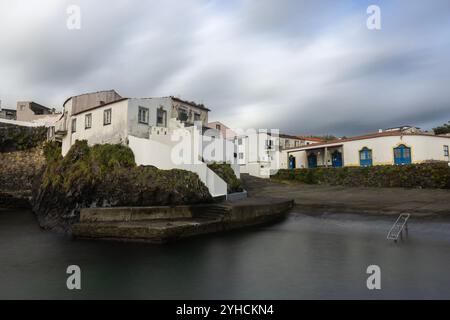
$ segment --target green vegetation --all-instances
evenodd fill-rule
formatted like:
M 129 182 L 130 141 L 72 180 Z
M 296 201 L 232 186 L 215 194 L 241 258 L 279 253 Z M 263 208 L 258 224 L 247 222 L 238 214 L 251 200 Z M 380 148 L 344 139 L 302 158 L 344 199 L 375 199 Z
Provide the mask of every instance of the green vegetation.
M 226 182 L 228 186 L 227 191 L 229 193 L 238 192 L 242 192 L 243 190 L 242 184 L 241 182 L 236 176 L 233 170 L 230 165 L 231 164 L 217 163 L 212 163 L 207 166 L 213 171 L 221 178 Z
M 47 129 L 44 127 L 25 127 L 13 125 L 5 124 L 2 123 L 0 127 L 0 152 L 8 152 L 26 150 L 31 149 L 37 146 L 46 140 L 47 134 Z
M 442 125 L 435 128 L 433 128 L 434 133 L 437 135 L 445 134 L 449 134 L 450 132 L 450 121 L 447 123 Z
M 180 205 L 202 203 L 212 201 L 208 190 L 195 173 L 182 170 L 160 170 L 154 167 L 146 166 L 136 166 L 133 153 L 130 148 L 120 145 L 97 145 L 90 148 L 86 141 L 77 141 L 64 158 L 60 155 L 61 151 L 57 143 L 47 143 L 44 148 L 44 154 L 46 158 L 46 165 L 42 175 L 33 188 L 33 208 L 43 226 L 50 228 L 57 228 L 63 226 L 66 230 L 70 224 L 78 220 L 80 209 L 85 207 L 122 206 Z
M 326 168 L 302 169 L 287 170 L 279 170 L 277 174 L 271 177 L 275 180 L 286 180 L 309 184 L 317 184 L 338 185 L 356 187 L 395 187 L 418 188 L 435 188 L 450 189 L 450 168 L 447 163 L 438 163 L 415 164 L 400 166 L 384 166 L 362 167 Z

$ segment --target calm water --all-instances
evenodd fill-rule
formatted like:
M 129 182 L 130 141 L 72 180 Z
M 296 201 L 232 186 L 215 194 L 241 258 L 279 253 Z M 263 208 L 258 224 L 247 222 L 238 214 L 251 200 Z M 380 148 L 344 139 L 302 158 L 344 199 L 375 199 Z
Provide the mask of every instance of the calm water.
M 25 298 L 55 298 L 59 299 L 88 298 L 183 299 L 264 299 L 339 298 L 450 298 L 450 221 L 411 221 L 409 241 L 396 245 L 384 239 L 391 225 L 392 220 L 352 215 L 330 215 L 315 217 L 299 214 L 292 214 L 284 221 L 274 225 L 191 239 L 187 241 L 163 246 L 91 241 L 75 241 L 69 238 L 40 230 L 32 214 L 28 212 L 0 212 L 0 299 Z M 65 286 L 67 265 L 78 264 L 82 270 L 82 290 L 77 292 L 68 291 Z M 372 264 L 378 264 L 382 270 L 382 290 L 375 292 L 366 289 L 366 267 Z

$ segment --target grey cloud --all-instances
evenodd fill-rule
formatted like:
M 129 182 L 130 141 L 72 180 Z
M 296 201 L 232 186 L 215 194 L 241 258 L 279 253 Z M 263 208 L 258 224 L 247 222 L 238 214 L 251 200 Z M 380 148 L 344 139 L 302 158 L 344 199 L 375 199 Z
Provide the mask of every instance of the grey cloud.
M 237 1 L 139 1 L 75 0 L 58 2 L 42 0 L 36 9 L 40 14 L 36 17 L 29 12 L 21 17 L 15 7 L 24 2 L 8 1 L 12 17 L 0 12 L 0 38 L 2 45 L 0 56 L 0 68 L 6 76 L 0 78 L 0 98 L 12 107 L 17 99 L 33 99 L 45 104 L 59 107 L 67 96 L 88 91 L 114 88 L 126 96 L 160 96 L 172 94 L 205 103 L 212 108 L 211 119 L 225 121 L 231 126 L 258 126 L 266 128 L 278 128 L 287 133 L 339 134 L 344 135 L 356 134 L 405 123 L 428 127 L 450 120 L 448 84 L 450 80 L 450 27 L 448 1 L 381 1 L 383 30 L 371 32 L 365 28 L 366 8 L 372 1 Z M 82 11 L 82 30 L 69 32 L 65 26 L 67 4 L 80 4 Z

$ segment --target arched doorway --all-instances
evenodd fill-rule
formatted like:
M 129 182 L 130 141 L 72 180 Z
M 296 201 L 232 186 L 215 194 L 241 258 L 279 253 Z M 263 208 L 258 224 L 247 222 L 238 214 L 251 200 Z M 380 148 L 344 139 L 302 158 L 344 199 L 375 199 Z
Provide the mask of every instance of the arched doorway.
M 296 167 L 296 158 L 294 156 L 290 155 L 289 158 L 289 169 L 295 169 Z
M 343 163 L 342 158 L 342 153 L 337 150 L 332 153 L 332 166 L 335 167 L 342 167 Z
M 366 147 L 365 147 L 359 151 L 360 161 L 360 166 L 365 167 L 372 166 L 372 150 Z
M 317 166 L 317 157 L 315 153 L 310 153 L 308 156 L 308 168 L 316 168 Z
M 395 148 L 394 149 L 394 161 L 395 165 L 398 165 L 411 164 L 411 148 L 406 146 L 402 144 Z

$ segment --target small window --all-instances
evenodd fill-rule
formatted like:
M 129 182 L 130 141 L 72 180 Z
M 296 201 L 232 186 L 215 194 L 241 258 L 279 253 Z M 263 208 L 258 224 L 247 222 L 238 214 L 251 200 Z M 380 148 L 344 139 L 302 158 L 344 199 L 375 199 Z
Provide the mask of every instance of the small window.
M 149 122 L 149 108 L 139 107 L 138 118 L 138 122 L 144 124 L 148 124 Z
M 445 157 L 449 157 L 449 146 L 448 145 L 444 145 L 444 155 Z
M 242 138 L 239 138 L 238 141 L 238 145 L 242 145 Z
M 167 112 L 163 109 L 161 108 L 157 110 L 157 126 L 167 127 L 165 126 L 167 126 L 166 121 L 167 123 Z
M 244 153 L 239 153 L 239 159 L 242 159 L 240 160 L 244 159 Z
M 216 124 L 216 130 L 220 130 L 219 131 L 221 130 L 221 126 L 218 124 Z
M 74 133 L 76 132 L 76 118 L 72 119 L 72 121 L 71 132 Z
M 184 122 L 188 121 L 189 118 L 187 110 L 182 108 L 179 108 L 178 113 L 177 121 L 178 120 L 182 122 Z
M 201 121 L 201 114 L 199 113 L 195 113 L 194 116 L 194 121 Z
M 104 110 L 104 125 L 110 125 L 112 120 L 112 110 L 110 109 L 106 109 L 108 110 Z
M 92 126 L 92 114 L 86 114 L 85 119 L 85 129 L 90 129 Z

